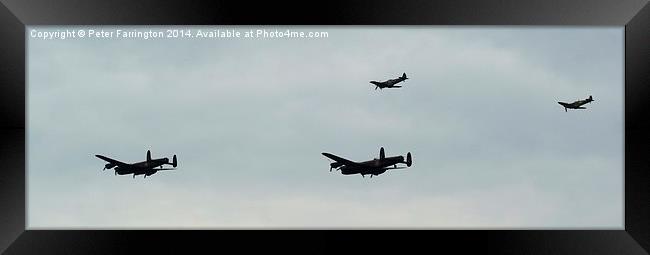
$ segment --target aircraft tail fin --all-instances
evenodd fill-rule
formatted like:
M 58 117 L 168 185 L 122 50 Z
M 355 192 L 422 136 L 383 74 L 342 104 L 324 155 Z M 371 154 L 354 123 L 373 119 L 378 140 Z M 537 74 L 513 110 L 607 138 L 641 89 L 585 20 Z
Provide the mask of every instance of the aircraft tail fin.
M 151 161 L 151 154 L 149 149 L 147 152 L 147 154 L 146 158 L 147 162 Z
M 385 152 L 383 147 L 381 147 L 380 150 L 380 159 L 384 159 L 385 157 Z
M 405 73 L 404 72 L 401 78 L 404 79 L 409 79 Z
M 176 155 L 173 155 L 172 166 L 175 167 L 177 166 L 177 159 Z
M 410 152 L 408 152 L 407 155 L 406 163 L 409 168 L 412 164 L 412 157 Z
M 589 97 L 589 101 L 594 101 L 591 95 Z

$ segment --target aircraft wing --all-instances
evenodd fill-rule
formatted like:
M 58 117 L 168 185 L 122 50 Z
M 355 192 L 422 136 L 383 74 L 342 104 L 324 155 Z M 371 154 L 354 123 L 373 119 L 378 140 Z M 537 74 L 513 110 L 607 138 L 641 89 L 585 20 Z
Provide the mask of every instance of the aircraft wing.
M 363 165 L 337 156 L 329 153 L 321 153 L 325 156 L 329 158 L 338 162 L 344 163 L 345 165 L 356 166 L 363 166 Z
M 97 157 L 110 163 L 114 164 L 118 166 L 127 167 L 131 166 L 131 165 L 126 163 L 115 160 L 101 155 L 94 155 Z
M 397 168 L 393 167 L 387 167 L 382 169 L 387 170 L 401 169 L 405 169 L 408 167 L 395 167 Z
M 161 171 L 162 170 L 176 170 L 176 168 L 154 168 L 153 170 Z

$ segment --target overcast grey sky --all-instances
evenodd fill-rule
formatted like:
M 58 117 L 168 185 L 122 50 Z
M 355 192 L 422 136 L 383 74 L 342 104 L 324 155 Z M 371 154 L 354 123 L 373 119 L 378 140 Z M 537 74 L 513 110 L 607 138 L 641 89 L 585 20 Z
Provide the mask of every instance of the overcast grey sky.
M 327 31 L 330 37 L 317 39 L 157 39 L 96 39 L 42 40 L 28 37 L 28 174 L 28 228 L 370 228 L 374 227 L 435 228 L 623 228 L 623 27 L 398 27 L 287 27 L 297 31 Z M 377 157 L 380 146 L 385 147 L 387 156 L 413 154 L 413 167 L 384 173 L 371 179 L 329 172 L 329 161 L 319 153 L 328 152 L 359 162 Z M 143 161 L 149 148 L 153 157 L 179 156 L 177 171 L 164 171 L 148 177 L 116 176 L 93 154 L 100 154 L 127 162 Z M 377 90 L 367 81 L 392 79 L 405 72 L 410 76 L 401 90 Z M 583 110 L 565 111 L 556 101 L 571 102 L 591 95 L 596 99 Z M 242 31 L 263 27 L 190 27 L 196 29 L 234 28 Z M 67 27 L 28 27 L 42 31 L 55 31 Z M 137 27 L 142 30 L 165 27 Z

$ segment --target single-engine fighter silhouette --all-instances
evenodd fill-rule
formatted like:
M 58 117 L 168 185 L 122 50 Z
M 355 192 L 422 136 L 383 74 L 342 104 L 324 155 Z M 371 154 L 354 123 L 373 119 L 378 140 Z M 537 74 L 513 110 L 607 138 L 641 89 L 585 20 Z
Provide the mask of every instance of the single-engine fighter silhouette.
M 412 165 L 412 160 L 411 153 L 407 152 L 406 161 L 403 156 L 385 157 L 384 148 L 381 146 L 379 158 L 375 158 L 372 160 L 361 162 L 354 162 L 329 153 L 321 153 L 326 157 L 335 161 L 330 164 L 330 173 L 334 167 L 335 168 L 345 175 L 360 174 L 364 177 L 369 174 L 370 176 L 382 174 L 388 170 L 397 169 L 402 169 L 407 167 L 397 167 L 397 164 L 402 163 L 409 167 Z
M 375 89 L 376 91 L 378 87 L 380 89 L 387 88 L 400 88 L 403 86 L 396 86 L 397 83 L 402 82 L 408 79 L 409 79 L 404 72 L 402 76 L 395 79 L 390 79 L 386 81 L 382 82 L 374 81 L 370 81 L 370 83 L 376 85 Z
M 94 155 L 97 157 L 110 163 L 105 165 L 103 170 L 115 168 L 115 175 L 122 175 L 133 174 L 133 179 L 137 175 L 144 175 L 144 177 L 152 175 L 161 170 L 174 170 L 177 165 L 177 159 L 176 155 L 173 155 L 172 163 L 169 163 L 169 158 L 164 158 L 152 159 L 150 151 L 148 149 L 146 157 L 146 161 L 139 162 L 130 164 L 121 162 L 101 155 Z M 172 165 L 175 168 L 163 168 L 164 164 Z
M 586 107 L 581 107 L 582 105 L 593 102 L 591 101 L 594 101 L 591 95 L 590 95 L 588 99 L 575 101 L 573 103 L 557 102 L 561 105 L 564 106 L 565 110 L 566 113 L 567 111 L 567 109 L 586 109 Z

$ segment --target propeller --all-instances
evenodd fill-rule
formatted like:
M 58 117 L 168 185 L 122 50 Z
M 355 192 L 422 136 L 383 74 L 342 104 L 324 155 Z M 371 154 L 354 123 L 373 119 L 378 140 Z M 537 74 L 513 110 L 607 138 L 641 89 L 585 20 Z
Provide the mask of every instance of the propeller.
M 332 163 L 330 163 L 330 167 L 329 171 L 331 172 L 333 168 Z M 329 163 L 330 162 L 332 161 L 328 159 Z
M 375 90 L 377 90 L 378 86 L 375 81 L 370 81 L 370 85 L 371 84 L 375 85 Z

